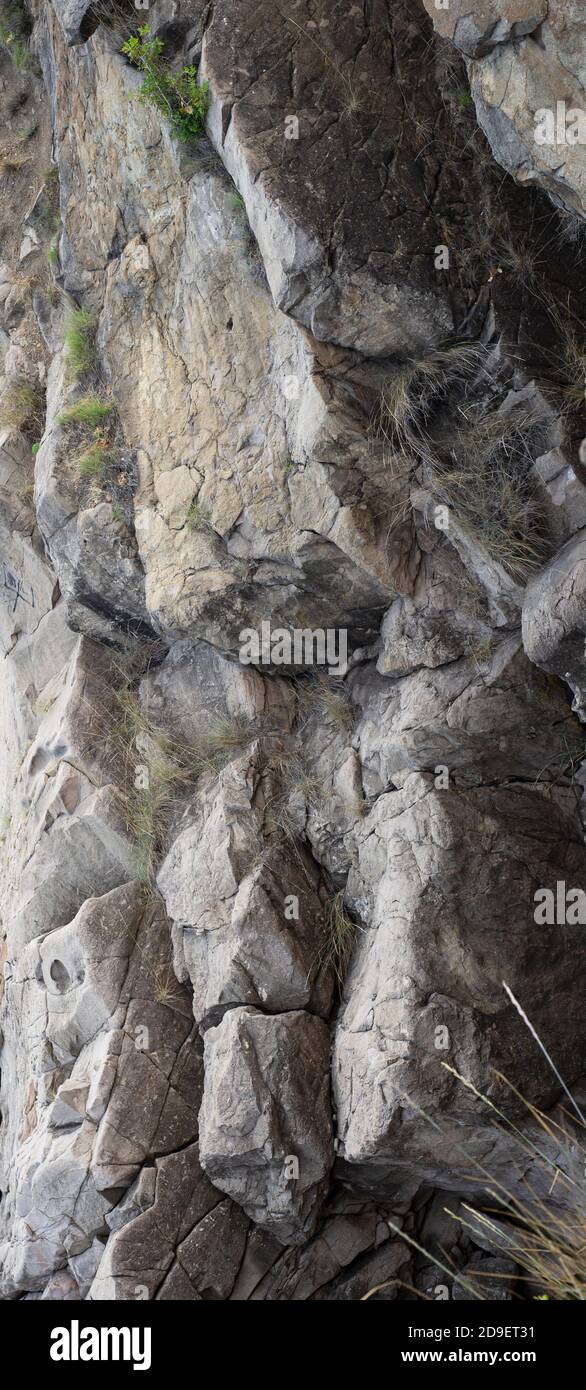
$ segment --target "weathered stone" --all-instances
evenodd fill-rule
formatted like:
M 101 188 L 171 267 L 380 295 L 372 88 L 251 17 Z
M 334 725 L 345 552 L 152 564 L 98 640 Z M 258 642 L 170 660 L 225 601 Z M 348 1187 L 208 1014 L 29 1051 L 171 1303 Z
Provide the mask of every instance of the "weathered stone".
M 407 771 L 431 771 L 458 784 L 526 779 L 555 782 L 568 772 L 583 743 L 580 724 L 569 715 L 562 685 L 538 673 L 524 655 L 519 635 L 512 635 L 468 657 L 431 670 L 423 669 L 397 682 L 382 681 L 368 665 L 349 679 L 354 698 L 364 711 L 356 729 L 355 744 L 361 760 L 366 794 L 374 795 L 400 781 Z
M 546 567 L 528 584 L 523 611 L 523 638 L 525 649 L 530 660 L 559 676 L 568 683 L 575 696 L 575 709 L 582 715 L 586 693 L 585 647 L 586 639 L 586 530 L 582 530 L 567 543 Z
M 256 1223 L 285 1243 L 299 1244 L 315 1227 L 333 1156 L 329 1099 L 329 1036 L 324 1022 L 303 1012 L 265 1016 L 250 1008 L 229 1009 L 219 1026 L 209 1029 L 205 1037 L 205 1065 L 208 1078 L 200 1115 L 200 1149 L 202 1165 L 215 1185 L 235 1199 Z
M 521 182 L 536 182 L 546 189 L 556 201 L 582 217 L 586 216 L 586 161 L 584 155 L 585 92 L 584 85 L 585 29 L 579 8 L 569 9 L 565 0 L 514 0 L 504 6 L 492 0 L 459 0 L 446 11 L 437 8 L 432 0 L 423 1 L 439 32 L 450 39 L 468 57 L 471 88 L 479 120 L 500 163 Z
M 323 924 L 323 905 L 319 893 L 320 876 L 308 855 L 279 845 L 272 852 L 262 836 L 267 795 L 253 745 L 251 753 L 232 762 L 197 800 L 191 824 L 177 836 L 159 872 L 158 885 L 174 924 L 179 970 L 192 981 L 194 1016 L 203 1027 L 219 1021 L 225 1009 L 244 1003 L 279 1012 L 306 1007 L 327 1015 L 331 1002 L 331 977 L 317 968 Z
M 544 1104 L 556 1094 L 550 1072 L 503 990 L 503 978 L 529 1011 L 540 1036 L 547 1036 L 566 1074 L 574 1079 L 584 1070 L 579 997 L 573 986 L 583 946 L 583 931 L 579 925 L 538 926 L 535 892 L 549 887 L 555 897 L 558 882 L 573 888 L 583 882 L 586 860 L 573 794 L 525 787 L 436 792 L 431 779 L 411 774 L 402 791 L 381 796 L 357 834 L 358 863 L 349 876 L 347 899 L 369 928 L 358 935 L 336 1034 L 333 1075 L 341 1155 L 349 1167 L 362 1164 L 362 1172 L 389 1176 L 404 1169 L 444 1188 L 454 1189 L 454 1153 L 447 1159 L 449 1140 L 464 1154 L 484 1135 L 487 1153 L 494 1144 L 489 1113 L 442 1064 L 443 1060 L 497 1103 L 512 1106 L 510 1091 L 494 1074 L 503 1073 L 529 1101 L 536 1094 Z M 549 983 L 554 974 L 564 997 L 563 1017 L 552 998 Z M 440 1134 L 422 1124 L 422 1116 L 441 1117 Z

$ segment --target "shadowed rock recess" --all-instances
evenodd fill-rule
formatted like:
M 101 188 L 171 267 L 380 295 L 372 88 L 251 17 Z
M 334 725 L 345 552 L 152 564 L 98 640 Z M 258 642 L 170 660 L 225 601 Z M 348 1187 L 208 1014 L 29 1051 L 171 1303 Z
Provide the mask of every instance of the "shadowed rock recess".
M 586 14 L 575 0 L 226 0 L 156 0 L 138 14 L 132 0 L 0 0 L 0 637 L 0 1297 L 6 1300 L 342 1300 L 471 1297 L 478 1270 L 496 1299 L 527 1293 L 513 1249 L 497 1249 L 461 1215 L 465 1201 L 487 1206 L 494 1186 L 565 1209 L 568 1190 L 538 1158 L 549 1143 L 560 1172 L 573 1148 L 536 1133 L 537 1111 L 559 1115 L 560 1085 L 520 1012 L 524 1010 L 576 1096 L 586 1080 L 586 661 Z

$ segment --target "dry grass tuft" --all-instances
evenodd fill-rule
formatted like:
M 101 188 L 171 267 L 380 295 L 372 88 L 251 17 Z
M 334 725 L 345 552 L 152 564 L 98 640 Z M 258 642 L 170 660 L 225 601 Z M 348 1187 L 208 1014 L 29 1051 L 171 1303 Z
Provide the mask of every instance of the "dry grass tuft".
M 449 454 L 435 459 L 431 471 L 430 484 L 437 504 L 446 505 L 462 530 L 476 542 L 516 580 L 522 583 L 532 571 L 544 562 L 548 549 L 544 531 L 541 505 L 537 497 L 532 471 L 533 456 L 531 446 L 535 431 L 535 419 L 520 414 L 507 416 L 495 411 L 463 426 L 454 434 Z
M 457 384 L 467 379 L 479 369 L 483 358 L 483 351 L 476 343 L 464 342 L 440 347 L 425 358 L 408 360 L 396 374 L 384 383 L 372 420 L 373 434 L 387 443 L 394 454 L 409 460 L 428 460 L 433 447 L 428 428 L 430 416 L 440 401 L 444 400 Z
M 249 742 L 252 736 L 251 728 L 235 720 L 215 719 L 202 730 L 193 746 L 163 732 L 150 717 L 128 679 L 123 677 L 120 687 L 114 692 L 116 716 L 109 734 L 110 755 L 122 787 L 121 798 L 127 826 L 136 845 L 137 877 L 148 884 L 153 882 L 173 817 L 190 791 L 204 773 L 216 773 Z
M 313 715 L 319 716 L 322 721 L 342 732 L 349 732 L 353 727 L 355 720 L 355 713 L 350 694 L 343 680 L 328 677 L 324 675 L 319 675 L 302 682 L 298 682 L 297 687 L 298 706 L 302 714 L 309 718 Z
M 332 967 L 340 988 L 344 982 L 355 942 L 357 927 L 347 913 L 344 904 L 344 890 L 339 890 L 331 895 L 327 901 L 324 909 L 322 942 L 316 959 L 316 971 Z
M 39 386 L 30 382 L 24 378 L 11 378 L 6 381 L 0 400 L 0 428 L 29 431 L 35 430 L 39 433 L 43 425 L 45 405 L 44 394 Z

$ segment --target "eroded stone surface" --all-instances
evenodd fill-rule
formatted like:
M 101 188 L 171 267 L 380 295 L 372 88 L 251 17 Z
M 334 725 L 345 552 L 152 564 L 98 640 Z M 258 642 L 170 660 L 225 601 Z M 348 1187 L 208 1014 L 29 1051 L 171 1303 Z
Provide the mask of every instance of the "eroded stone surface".
M 206 1088 L 200 1118 L 200 1151 L 202 1165 L 215 1185 L 233 1197 L 256 1223 L 285 1243 L 299 1244 L 314 1229 L 333 1159 L 329 1096 L 329 1034 L 324 1022 L 303 1012 L 291 1012 L 269 1017 L 247 1007 L 228 1010 L 220 1024 L 205 1034 L 206 1069 L 214 1084 Z

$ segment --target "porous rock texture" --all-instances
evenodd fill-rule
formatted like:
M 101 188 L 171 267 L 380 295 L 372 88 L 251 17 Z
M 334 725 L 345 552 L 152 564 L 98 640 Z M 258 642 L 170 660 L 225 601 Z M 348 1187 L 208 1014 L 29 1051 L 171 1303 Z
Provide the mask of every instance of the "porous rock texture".
M 563 0 L 463 0 L 444 9 L 429 0 L 287 0 L 153 0 L 147 18 L 172 72 L 193 64 L 209 87 L 205 134 L 181 144 L 156 105 L 139 99 L 142 78 L 121 47 L 140 21 L 132 4 L 26 0 L 18 23 L 32 58 L 18 72 L 1 49 L 3 239 L 0 272 L 0 859 L 0 1298 L 33 1300 L 336 1301 L 438 1295 L 434 1250 L 450 1254 L 449 1296 L 464 1298 L 477 1271 L 498 1299 L 510 1297 L 518 1267 L 460 1213 L 492 1180 L 551 1199 L 551 1173 L 536 1162 L 529 1105 L 553 1111 L 560 1088 L 502 982 L 526 1010 L 567 1082 L 578 1089 L 586 1074 L 583 987 L 586 916 L 539 919 L 535 896 L 549 889 L 557 906 L 586 885 L 582 792 L 586 687 L 586 464 L 584 455 L 585 145 L 539 146 L 532 135 L 537 107 L 580 105 L 586 28 L 580 6 Z M 268 624 L 289 634 L 330 630 L 346 638 L 347 665 L 268 652 L 245 661 L 241 633 Z M 90 356 L 72 368 L 72 324 L 83 308 Z M 66 414 L 89 400 L 102 409 L 89 423 Z

